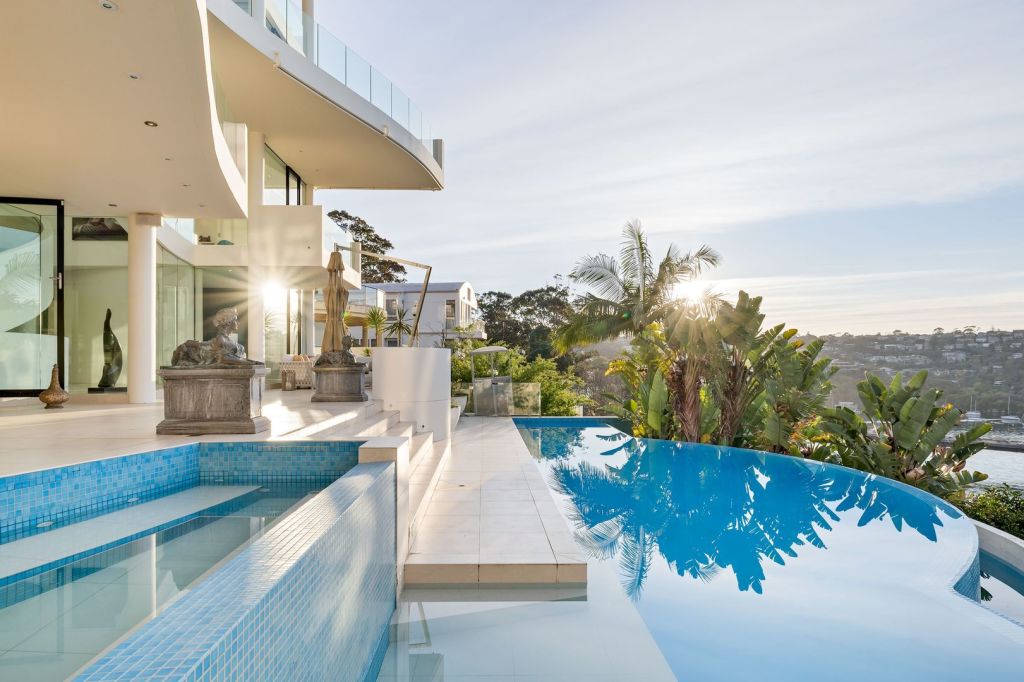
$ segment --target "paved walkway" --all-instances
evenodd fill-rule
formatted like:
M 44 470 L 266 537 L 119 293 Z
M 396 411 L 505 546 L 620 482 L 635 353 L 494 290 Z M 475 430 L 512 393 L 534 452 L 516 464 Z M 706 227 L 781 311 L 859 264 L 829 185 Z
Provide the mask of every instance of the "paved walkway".
M 452 452 L 421 523 L 415 531 L 410 555 L 406 565 L 406 583 L 585 583 L 587 565 L 539 470 L 510 418 L 463 417 L 452 437 Z
M 311 390 L 293 391 L 267 390 L 264 397 L 263 414 L 271 420 L 271 431 L 251 435 L 173 436 L 156 436 L 155 427 L 163 418 L 163 403 L 144 405 L 91 400 L 86 396 L 75 395 L 62 410 L 44 410 L 40 403 L 31 401 L 0 406 L 0 476 L 4 476 L 179 445 L 191 442 L 207 441 L 258 440 L 317 438 L 315 431 L 331 428 L 332 424 L 350 421 L 355 428 L 365 416 L 379 410 L 377 403 L 310 403 Z M 336 432 L 346 429 L 333 429 L 327 440 L 345 436 Z M 346 433 L 359 433 L 354 429 Z

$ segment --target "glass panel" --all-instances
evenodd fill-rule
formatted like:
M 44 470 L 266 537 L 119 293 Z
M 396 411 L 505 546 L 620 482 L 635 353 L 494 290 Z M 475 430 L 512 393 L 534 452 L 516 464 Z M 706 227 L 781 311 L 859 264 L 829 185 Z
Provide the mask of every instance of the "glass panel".
M 282 40 L 286 40 L 287 8 L 287 0 L 266 0 L 265 13 L 266 26 L 269 31 Z
M 251 15 L 251 4 L 250 0 L 234 0 L 235 4 L 246 13 Z
M 159 253 L 157 268 L 157 367 L 169 365 L 174 350 L 179 344 L 197 337 L 195 326 L 195 274 L 193 266 L 178 258 L 161 246 Z
M 512 385 L 512 391 L 513 415 L 541 415 L 541 392 L 539 383 L 517 383 Z
M 275 382 L 280 381 L 280 363 L 286 352 L 287 318 L 287 310 L 288 290 L 277 285 L 269 284 L 264 287 L 264 327 L 265 361 L 268 369 L 267 380 Z
M 263 201 L 264 205 L 286 205 L 286 165 L 269 147 L 265 145 L 264 164 L 264 182 Z
M 195 219 L 194 228 L 196 243 L 203 245 L 247 245 L 247 219 Z
M 393 119 L 403 127 L 409 129 L 409 99 L 402 91 L 395 87 L 392 87 L 392 110 L 391 115 Z
M 365 99 L 370 101 L 371 95 L 371 69 L 369 64 L 357 54 L 350 49 L 346 49 L 346 83 L 349 88 Z
M 382 111 L 386 113 L 390 113 L 392 104 L 392 98 L 391 94 L 392 86 L 391 82 L 381 73 L 375 69 L 371 69 L 371 93 L 372 97 L 371 102 Z
M 287 2 L 285 6 L 286 13 L 287 43 L 300 52 L 305 53 L 303 40 L 304 34 L 304 21 L 301 6 L 297 6 L 294 2 Z
M 346 69 L 346 45 L 321 26 L 317 26 L 316 62 L 318 66 L 343 84 L 347 82 Z
M 67 390 L 74 392 L 98 388 L 104 376 L 107 347 L 109 343 L 111 366 L 103 383 L 106 390 L 124 389 L 127 385 L 128 311 L 129 302 L 127 265 L 128 259 L 127 232 L 122 229 L 116 234 L 113 228 L 126 225 L 125 218 L 103 218 L 104 223 L 111 227 L 112 238 L 100 239 L 89 238 L 87 227 L 97 224 L 94 218 L 68 217 L 65 222 L 65 266 L 64 271 L 65 335 L 69 350 L 66 363 Z M 110 337 L 105 343 L 105 323 L 108 309 L 110 313 Z
M 409 109 L 409 122 L 407 128 L 412 135 L 417 139 L 420 139 L 422 135 L 422 114 L 418 108 L 414 104 L 410 102 Z
M 56 250 L 57 224 L 57 206 L 0 204 L 0 390 L 41 390 L 49 384 L 51 367 L 57 362 Z

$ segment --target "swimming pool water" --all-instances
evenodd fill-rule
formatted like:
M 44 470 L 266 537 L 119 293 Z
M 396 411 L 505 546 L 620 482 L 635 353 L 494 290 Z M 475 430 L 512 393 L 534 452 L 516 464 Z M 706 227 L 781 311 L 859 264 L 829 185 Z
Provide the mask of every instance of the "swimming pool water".
M 676 676 L 682 679 L 861 679 L 880 675 L 910 679 L 970 677 L 982 668 L 998 679 L 1019 676 L 1018 648 L 1024 640 L 1024 630 L 952 591 L 953 584 L 968 570 L 959 588 L 976 599 L 978 586 L 965 562 L 976 555 L 976 534 L 972 524 L 950 505 L 919 491 L 858 472 L 787 457 L 729 448 L 637 439 L 605 425 L 547 426 L 529 419 L 517 421 L 522 436 L 560 498 L 580 544 L 596 562 L 613 565 L 623 593 L 631 599 Z
M 1024 645 L 1024 629 L 977 602 L 980 570 L 975 529 L 956 509 L 922 492 L 846 469 L 786 457 L 733 449 L 634 440 L 598 419 L 515 418 L 521 436 L 589 556 L 587 586 L 408 586 L 402 591 L 378 682 L 416 682 L 423 680 L 518 682 L 562 681 L 615 682 L 690 680 L 812 680 L 816 681 L 1021 679 L 1019 653 Z
M 273 485 L 243 495 L 237 504 L 220 505 L 204 513 L 216 513 L 220 516 L 197 516 L 49 571 L 28 577 L 0 589 L 0 680 L 63 680 L 134 628 L 155 615 L 233 553 L 266 530 L 313 491 L 306 486 Z

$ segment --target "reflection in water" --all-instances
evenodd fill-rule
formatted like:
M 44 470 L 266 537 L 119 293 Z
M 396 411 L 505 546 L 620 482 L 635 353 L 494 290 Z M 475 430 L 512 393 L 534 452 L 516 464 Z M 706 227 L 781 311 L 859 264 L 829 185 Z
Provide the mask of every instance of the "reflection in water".
M 725 567 L 733 570 L 740 591 L 764 592 L 764 561 L 783 565 L 807 546 L 824 550 L 830 533 L 848 511 L 860 526 L 888 520 L 898 531 L 908 527 L 935 543 L 942 521 L 938 512 L 958 516 L 954 509 L 934 498 L 900 488 L 884 479 L 792 458 L 730 448 L 631 438 L 608 430 L 598 435 L 601 461 L 586 457 L 581 429 L 546 429 L 522 430 L 535 456 L 549 460 L 554 484 L 572 503 L 570 514 L 578 540 L 596 558 L 617 560 L 624 589 L 633 600 L 639 598 L 657 552 L 678 575 L 707 581 Z

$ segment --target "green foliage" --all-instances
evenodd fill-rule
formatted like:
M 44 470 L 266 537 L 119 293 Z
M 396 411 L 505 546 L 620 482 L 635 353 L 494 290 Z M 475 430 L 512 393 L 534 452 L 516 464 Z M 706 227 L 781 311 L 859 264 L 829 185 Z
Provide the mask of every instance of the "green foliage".
M 857 387 L 865 419 L 846 407 L 825 410 L 821 424 L 823 432 L 821 439 L 828 447 L 818 455 L 857 469 L 892 478 L 926 490 L 942 497 L 954 496 L 970 485 L 988 477 L 984 474 L 964 470 L 968 459 L 985 446 L 978 440 L 992 428 L 989 424 L 980 424 L 956 436 L 950 445 L 941 445 L 960 420 L 962 413 L 948 404 L 941 403 L 941 390 L 924 388 L 928 373 L 922 370 L 905 384 L 898 373 L 888 386 L 878 377 L 869 374 Z
M 396 310 L 395 318 L 388 323 L 385 329 L 387 334 L 398 338 L 398 345 L 402 347 L 404 339 L 404 335 L 411 334 L 412 330 L 411 326 L 406 319 L 408 312 L 402 307 L 398 307 Z
M 343 210 L 331 210 L 328 215 L 334 222 L 347 231 L 354 241 L 359 241 L 364 251 L 385 255 L 395 247 L 392 242 L 376 232 L 375 228 L 370 225 L 362 218 L 351 214 Z M 406 282 L 407 270 L 400 264 L 375 258 L 364 256 L 361 263 L 361 273 L 362 281 L 369 284 L 376 283 Z
M 829 359 L 820 357 L 824 345 L 819 342 L 805 343 L 797 337 L 797 331 L 780 325 L 762 330 L 764 315 L 760 312 L 761 299 L 740 291 L 735 305 L 721 300 L 712 311 L 691 306 L 678 308 L 667 318 L 666 353 L 670 359 L 668 377 L 680 437 L 685 440 L 800 454 L 803 430 L 823 407 L 831 388 L 830 378 L 835 372 Z
M 702 246 L 695 252 L 683 254 L 673 243 L 657 265 L 639 221 L 634 220 L 627 223 L 622 232 L 622 241 L 618 259 L 602 254 L 588 256 L 579 261 L 569 277 L 590 290 L 577 302 L 577 309 L 567 322 L 556 331 L 553 340 L 554 348 L 563 354 L 575 346 L 615 338 L 621 335 L 636 336 L 652 323 L 660 321 L 680 303 L 675 294 L 675 285 L 695 278 L 703 269 L 718 265 L 719 255 L 708 246 Z
M 556 328 L 566 323 L 573 311 L 568 288 L 556 279 L 556 284 L 525 291 L 516 297 L 504 292 L 486 292 L 478 296 L 478 302 L 490 344 L 521 347 L 529 358 L 554 356 L 551 337 Z
M 621 400 L 614 400 L 617 396 L 606 396 L 614 401 L 606 406 L 609 412 L 630 422 L 634 436 L 652 438 L 671 438 L 675 430 L 674 419 L 669 400 L 669 393 L 663 370 L 663 355 L 657 343 L 650 340 L 650 335 L 657 337 L 657 330 L 651 330 L 649 334 L 637 337 L 632 345 L 617 359 L 610 362 L 606 373 L 620 378 L 627 388 L 627 396 Z
M 976 494 L 969 494 L 957 505 L 971 517 L 1024 540 L 1024 491 L 1004 485 L 987 488 Z
M 584 381 L 571 371 L 560 371 L 554 359 L 538 357 L 528 360 L 522 349 L 510 348 L 508 352 L 498 354 L 495 360 L 495 370 L 499 376 L 509 376 L 514 383 L 540 383 L 541 413 L 546 416 L 571 416 L 576 414 L 576 406 L 588 406 L 592 402 L 583 393 Z M 488 376 L 490 372 L 490 360 L 482 356 L 470 356 L 471 351 L 489 344 L 479 340 L 469 339 L 453 339 L 448 342 L 448 347 L 452 350 L 451 373 L 453 384 L 467 384 L 471 381 L 472 371 L 471 362 L 475 363 L 476 377 Z
M 366 319 L 366 323 L 368 327 L 373 329 L 375 333 L 376 346 L 383 346 L 384 331 L 388 323 L 386 312 L 384 309 L 377 306 L 372 306 L 367 312 Z

